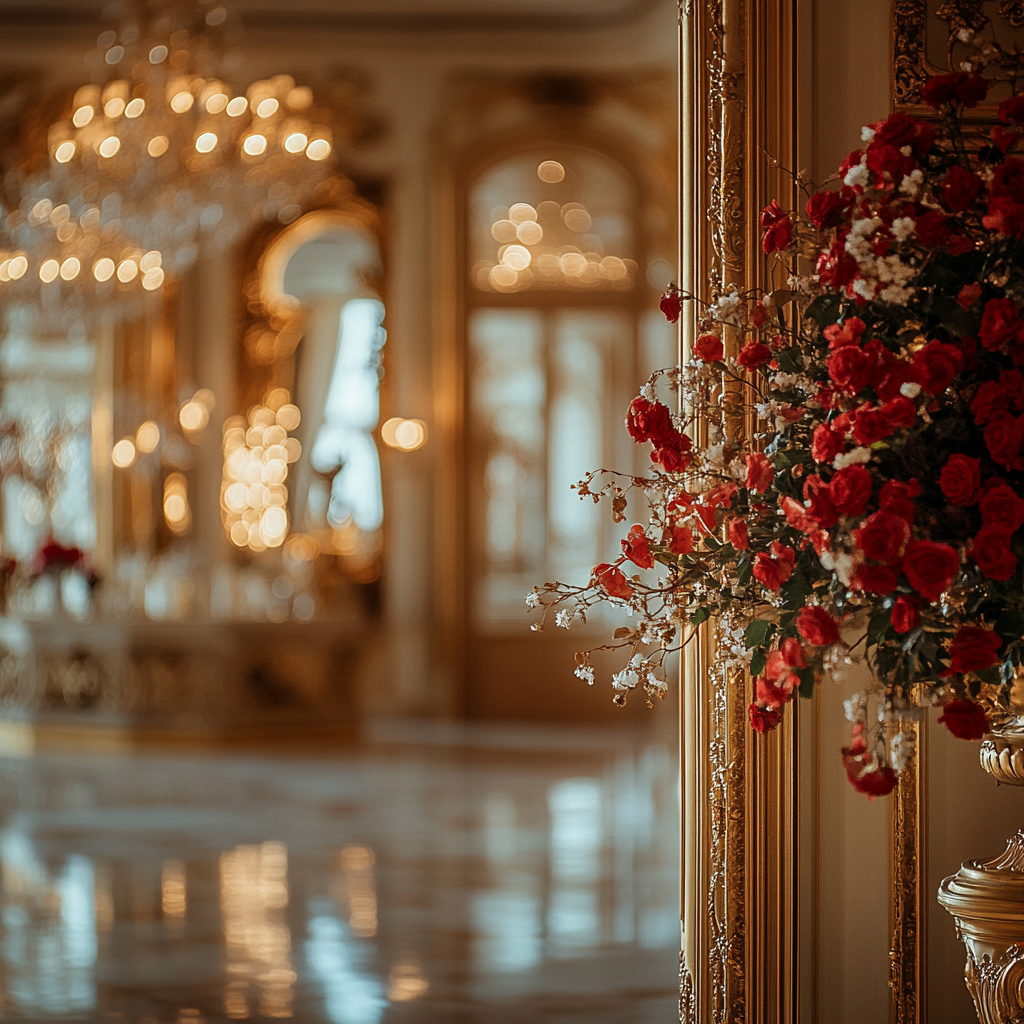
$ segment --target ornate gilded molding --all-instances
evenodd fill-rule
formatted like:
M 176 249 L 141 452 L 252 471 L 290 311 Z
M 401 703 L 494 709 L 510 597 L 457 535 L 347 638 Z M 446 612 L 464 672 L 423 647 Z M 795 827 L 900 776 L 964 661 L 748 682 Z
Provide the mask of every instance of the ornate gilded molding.
M 938 901 L 955 917 L 959 936 L 967 949 L 965 981 L 974 1001 L 981 1024 L 1019 1024 L 1024 1018 L 1024 831 L 1018 831 L 1009 841 L 1003 853 L 987 861 L 967 861 L 957 874 L 945 879 L 940 886 Z
M 890 797 L 890 873 L 892 893 L 890 968 L 890 1024 L 923 1024 L 926 1018 L 925 1001 L 926 990 L 923 942 L 925 911 L 923 904 L 924 842 L 922 759 L 922 724 L 905 727 L 913 732 L 916 755 L 901 775 L 899 785 Z

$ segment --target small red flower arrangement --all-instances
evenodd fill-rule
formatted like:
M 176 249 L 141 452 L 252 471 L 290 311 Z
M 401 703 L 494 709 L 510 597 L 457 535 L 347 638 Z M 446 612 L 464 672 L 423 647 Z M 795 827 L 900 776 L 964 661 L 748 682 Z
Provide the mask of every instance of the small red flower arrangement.
M 830 186 L 815 190 L 799 177 L 804 210 L 786 211 L 774 200 L 762 213 L 763 252 L 785 265 L 787 285 L 767 294 L 727 290 L 709 305 L 670 287 L 661 308 L 674 323 L 687 305 L 698 310 L 689 363 L 653 375 L 630 406 L 625 425 L 636 443 L 650 446 L 651 471 L 645 476 L 593 473 L 578 485 L 582 497 L 610 497 L 614 519 L 624 523 L 632 492 L 642 492 L 647 523 L 632 523 L 617 558 L 595 567 L 587 585 L 547 584 L 527 597 L 566 626 L 600 600 L 630 609 L 633 623 L 616 631 L 616 647 L 627 648 L 628 662 L 611 680 L 618 704 L 636 687 L 652 697 L 666 693 L 664 661 L 710 621 L 718 638 L 718 670 L 752 681 L 750 724 L 760 734 L 777 728 L 794 696 L 812 697 L 820 681 L 863 659 L 871 669 L 872 685 L 845 703 L 853 734 L 841 757 L 851 784 L 871 798 L 891 791 L 913 751 L 909 725 L 927 704 L 942 706 L 941 720 L 956 737 L 978 739 L 994 717 L 1009 714 L 1009 687 L 1024 671 L 1024 156 L 1024 92 L 1003 101 L 1000 122 L 981 143 L 966 140 L 960 119 L 986 96 L 990 81 L 974 73 L 933 77 L 921 95 L 942 117 L 929 123 L 898 112 L 863 128 L 864 147 L 849 154 Z M 577 676 L 593 682 L 589 651 L 577 655 Z M 761 428 L 751 435 L 736 431 L 745 414 Z M 674 411 L 658 395 L 663 386 L 675 393 Z

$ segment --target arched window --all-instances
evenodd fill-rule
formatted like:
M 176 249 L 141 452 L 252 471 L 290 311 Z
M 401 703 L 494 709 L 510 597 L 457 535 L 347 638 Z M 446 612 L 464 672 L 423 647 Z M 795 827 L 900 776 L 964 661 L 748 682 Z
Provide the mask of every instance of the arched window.
M 595 150 L 567 145 L 524 151 L 485 168 L 473 181 L 468 194 L 466 310 L 468 406 L 469 518 L 472 545 L 470 599 L 477 627 L 487 629 L 506 623 L 522 629 L 524 594 L 536 583 L 555 578 L 585 582 L 592 566 L 612 554 L 613 540 L 608 516 L 570 488 L 592 468 L 630 465 L 632 456 L 620 425 L 624 410 L 643 376 L 673 361 L 673 335 L 664 322 L 646 315 L 659 266 L 650 266 L 636 181 L 620 163 Z

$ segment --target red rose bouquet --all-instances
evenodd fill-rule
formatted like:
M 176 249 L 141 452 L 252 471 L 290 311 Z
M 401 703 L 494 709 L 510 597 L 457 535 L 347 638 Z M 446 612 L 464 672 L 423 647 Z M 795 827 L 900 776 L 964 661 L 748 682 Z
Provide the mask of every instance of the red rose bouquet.
M 984 138 L 965 136 L 961 115 L 986 95 L 989 81 L 967 72 L 931 79 L 921 95 L 942 117 L 929 123 L 898 112 L 863 129 L 864 147 L 848 155 L 831 186 L 816 192 L 797 179 L 807 198 L 798 214 L 773 203 L 762 213 L 763 251 L 786 266 L 787 286 L 768 293 L 727 291 L 702 309 L 689 363 L 654 375 L 628 409 L 626 425 L 636 443 L 650 446 L 651 471 L 642 476 L 593 473 L 579 485 L 582 497 L 610 497 L 614 518 L 623 523 L 634 492 L 642 492 L 647 523 L 631 525 L 618 560 L 596 566 L 586 585 L 545 584 L 527 598 L 567 627 L 598 601 L 629 608 L 634 624 L 617 630 L 612 648 L 626 648 L 627 664 L 611 678 L 617 703 L 638 687 L 650 697 L 665 694 L 664 661 L 710 619 L 717 638 L 720 670 L 743 665 L 752 684 L 749 722 L 760 733 L 776 728 L 794 696 L 812 697 L 818 682 L 866 659 L 874 683 L 845 703 L 853 737 L 841 756 L 852 784 L 870 797 L 889 792 L 913 750 L 908 724 L 928 705 L 942 705 L 942 722 L 959 738 L 980 738 L 994 715 L 1009 714 L 1009 689 L 1021 670 L 1024 624 L 1024 199 L 1024 93 L 1003 102 L 999 122 Z M 694 298 L 672 288 L 661 303 L 671 320 Z M 577 675 L 593 683 L 590 651 L 577 655 Z M 675 413 L 657 397 L 660 384 L 676 392 Z

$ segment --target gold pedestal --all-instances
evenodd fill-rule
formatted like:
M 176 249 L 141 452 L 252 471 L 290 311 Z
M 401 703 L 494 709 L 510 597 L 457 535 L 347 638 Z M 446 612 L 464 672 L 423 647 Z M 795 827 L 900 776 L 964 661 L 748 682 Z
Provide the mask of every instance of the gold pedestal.
M 941 882 L 938 900 L 954 917 L 959 935 L 967 950 L 965 980 L 974 1002 L 981 1024 L 1021 1024 L 1024 1020 L 1024 829 L 1010 839 L 1004 853 L 988 861 L 967 861 L 957 874 Z M 981 766 L 1001 783 L 1024 787 L 1024 729 L 1019 719 L 1012 726 L 986 739 L 981 748 Z

